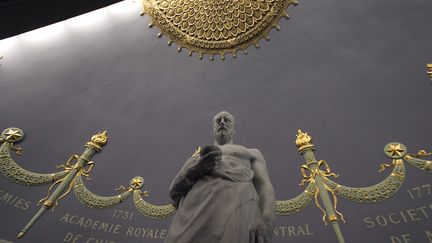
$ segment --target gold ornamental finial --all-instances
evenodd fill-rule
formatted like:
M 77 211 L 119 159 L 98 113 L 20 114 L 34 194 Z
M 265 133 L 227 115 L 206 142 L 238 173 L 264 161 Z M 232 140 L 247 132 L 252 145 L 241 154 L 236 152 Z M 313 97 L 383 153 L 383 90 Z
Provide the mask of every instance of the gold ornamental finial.
M 312 150 L 314 146 L 312 143 L 312 137 L 310 136 L 305 132 L 303 132 L 299 129 L 296 136 L 296 141 L 295 141 L 297 148 L 298 146 L 298 151 L 300 152 L 307 148 L 312 148 Z
M 108 135 L 107 137 L 107 132 L 106 130 L 102 132 L 100 132 L 97 134 L 93 136 L 92 135 L 91 141 L 94 143 L 98 144 L 99 146 L 103 146 L 107 143 Z
M 91 142 L 90 140 L 87 144 L 87 146 L 95 147 L 94 148 L 100 151 L 105 144 L 106 144 L 108 139 L 107 132 L 105 129 L 104 131 L 100 132 L 99 133 L 94 135 L 91 138 Z

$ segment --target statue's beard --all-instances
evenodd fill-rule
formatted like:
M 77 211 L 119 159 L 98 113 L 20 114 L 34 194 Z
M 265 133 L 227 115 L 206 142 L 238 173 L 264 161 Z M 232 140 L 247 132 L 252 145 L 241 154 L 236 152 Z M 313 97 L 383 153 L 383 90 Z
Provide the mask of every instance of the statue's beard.
M 218 135 L 226 136 L 228 134 L 228 130 L 224 127 L 219 127 L 217 130 Z
M 225 143 L 231 140 L 232 138 L 233 133 L 232 132 L 225 128 L 218 128 L 218 129 L 215 135 L 216 140 L 220 143 Z

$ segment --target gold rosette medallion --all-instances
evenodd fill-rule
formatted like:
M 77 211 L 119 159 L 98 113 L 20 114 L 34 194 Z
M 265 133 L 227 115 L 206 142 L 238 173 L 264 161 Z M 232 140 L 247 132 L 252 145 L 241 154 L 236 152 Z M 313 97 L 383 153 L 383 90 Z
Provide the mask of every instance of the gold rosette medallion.
M 243 49 L 246 54 L 247 52 L 246 48 L 252 45 L 259 47 L 259 40 L 263 38 L 269 40 L 268 32 L 272 29 L 279 30 L 278 22 L 280 18 L 284 17 L 288 18 L 288 14 L 285 11 L 288 6 L 292 4 L 297 4 L 297 0 L 143 0 L 144 13 L 150 15 L 153 21 L 150 26 L 156 25 L 161 31 L 158 36 L 166 35 L 169 39 L 169 45 L 174 42 L 179 46 L 179 52 L 183 48 L 187 48 L 191 56 L 195 51 L 201 59 L 204 54 L 209 54 L 212 61 L 214 55 L 220 55 L 223 61 L 225 57 L 225 54 L 229 53 L 236 58 L 236 52 Z

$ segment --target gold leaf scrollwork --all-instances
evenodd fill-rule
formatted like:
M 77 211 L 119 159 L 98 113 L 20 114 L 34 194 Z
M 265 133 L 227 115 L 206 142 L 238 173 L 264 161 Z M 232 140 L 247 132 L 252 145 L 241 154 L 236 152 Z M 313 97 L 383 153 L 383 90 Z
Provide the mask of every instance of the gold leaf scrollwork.
M 275 214 L 283 216 L 290 215 L 297 213 L 304 209 L 312 200 L 312 198 L 316 189 L 316 185 L 312 184 L 309 184 L 308 186 L 302 193 L 295 197 L 291 199 L 287 200 L 277 200 L 276 203 L 276 210 Z
M 425 150 L 420 150 L 415 154 L 410 154 L 411 157 L 420 158 L 429 157 L 427 156 L 432 156 L 432 152 L 428 152 Z
M 117 188 L 114 189 L 117 191 L 124 192 L 129 190 L 129 188 L 124 187 L 126 186 L 121 185 Z
M 395 159 L 393 160 L 392 161 L 392 162 L 388 164 L 386 163 L 381 163 L 380 166 L 379 172 L 383 172 L 386 168 L 394 168 L 397 163 L 402 163 L 403 161 L 399 159 L 400 160 Z
M 415 154 L 408 154 L 403 158 L 412 165 L 424 171 L 431 172 L 432 172 L 432 160 L 423 159 L 423 158 L 432 156 L 432 152 L 428 152 L 425 150 L 420 150 Z
M 47 174 L 35 173 L 27 170 L 18 165 L 14 160 L 11 155 L 11 150 L 16 152 L 15 153 L 21 156 L 23 149 L 14 145 L 20 141 L 24 138 L 24 133 L 21 129 L 17 128 L 6 128 L 2 133 L 0 137 L 0 171 L 6 178 L 15 183 L 24 185 L 33 186 L 47 184 L 51 183 L 65 176 L 67 173 L 63 171 L 55 173 Z
M 22 155 L 23 153 L 23 148 L 15 146 L 12 144 L 10 145 L 12 145 L 11 147 L 12 151 L 13 149 L 14 151 L 17 155 Z
M 144 180 L 141 176 L 137 176 L 132 179 L 130 185 L 130 190 L 133 191 L 134 196 L 134 203 L 137 209 L 142 215 L 153 218 L 164 218 L 170 215 L 176 211 L 176 210 L 172 204 L 163 205 L 161 206 L 152 204 L 145 201 L 142 196 L 146 197 L 150 196 L 148 191 L 141 191 L 141 189 L 144 185 Z
M 373 203 L 386 200 L 397 192 L 403 183 L 405 178 L 405 169 L 403 159 L 407 160 L 409 163 L 406 146 L 398 142 L 390 142 L 384 148 L 384 154 L 388 157 L 392 159 L 392 162 L 388 164 L 384 163 L 380 164 L 380 172 L 384 171 L 387 168 L 392 168 L 391 174 L 379 183 L 368 187 L 350 187 L 339 184 L 327 178 L 324 183 L 335 191 L 338 195 L 355 202 L 362 203 Z M 414 164 L 418 162 L 415 161 L 410 161 Z M 420 165 L 416 166 L 420 168 Z
M 135 189 L 133 195 L 134 193 L 134 202 L 136 207 L 139 212 L 145 216 L 152 218 L 158 219 L 167 217 L 174 213 L 176 211 L 175 207 L 171 204 L 162 205 L 162 206 L 152 204 L 145 201 L 142 197 L 143 193 L 138 189 Z

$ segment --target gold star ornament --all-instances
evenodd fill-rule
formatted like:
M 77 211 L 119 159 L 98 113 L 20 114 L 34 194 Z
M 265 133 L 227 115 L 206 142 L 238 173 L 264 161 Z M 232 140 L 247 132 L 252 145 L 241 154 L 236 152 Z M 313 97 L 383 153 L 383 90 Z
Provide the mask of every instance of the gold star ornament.
M 23 138 L 24 134 L 22 130 L 17 128 L 9 128 L 3 131 L 2 136 L 6 141 L 11 142 L 16 142 L 20 141 Z
M 391 158 L 399 158 L 403 157 L 406 153 L 406 148 L 403 144 L 399 143 L 390 143 L 386 145 L 385 150 L 386 155 Z
M 138 177 L 134 177 L 131 181 L 130 184 L 133 189 L 140 189 L 143 185 L 144 181 L 142 177 L 136 176 Z

